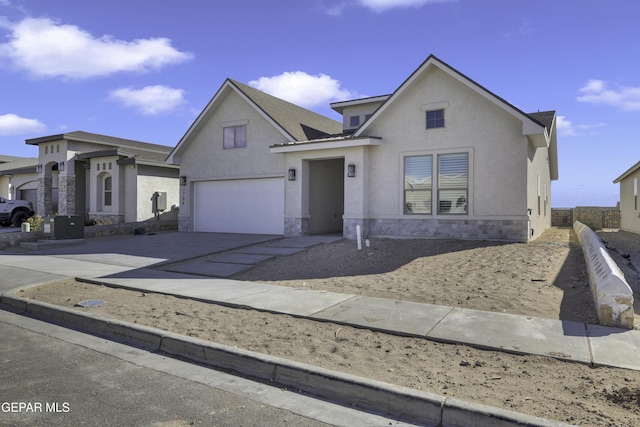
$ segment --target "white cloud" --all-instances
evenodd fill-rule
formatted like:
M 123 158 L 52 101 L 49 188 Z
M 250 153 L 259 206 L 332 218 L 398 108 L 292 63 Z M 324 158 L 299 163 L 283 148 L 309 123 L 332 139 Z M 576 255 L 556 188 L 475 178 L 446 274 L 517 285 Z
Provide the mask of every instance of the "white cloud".
M 6 136 L 13 135 L 19 135 L 42 132 L 46 129 L 46 126 L 41 122 L 36 119 L 24 118 L 12 113 L 0 115 L 0 135 Z
M 572 122 L 568 120 L 563 116 L 557 116 L 556 121 L 556 125 L 559 136 L 573 136 L 576 134 Z
M 169 112 L 184 103 L 184 91 L 181 89 L 176 89 L 161 85 L 156 85 L 152 86 L 147 86 L 139 89 L 129 88 L 121 88 L 110 92 L 109 98 L 119 102 L 128 107 L 134 108 L 145 115 L 154 115 Z
M 396 8 L 405 8 L 412 7 L 416 8 L 421 7 L 427 4 L 444 3 L 454 1 L 456 0 L 357 0 L 358 4 L 379 13 Z
M 250 81 L 249 85 L 272 95 L 306 108 L 310 108 L 318 106 L 325 106 L 330 102 L 352 98 L 359 97 L 356 93 L 342 88 L 340 82 L 325 74 L 311 75 L 301 71 L 294 72 L 285 72 L 279 75 L 268 77 L 262 77 L 257 80 Z
M 640 87 L 626 87 L 622 86 L 611 88 L 605 81 L 595 79 L 589 81 L 579 90 L 582 95 L 577 97 L 577 101 L 601 105 L 607 105 L 619 108 L 624 111 L 640 111 Z
M 182 52 L 172 47 L 170 39 L 162 38 L 138 39 L 131 41 L 118 40 L 108 35 L 97 37 L 76 26 L 59 24 L 48 18 L 27 18 L 16 24 L 4 23 L 3 27 L 8 27 L 11 33 L 7 43 L 0 44 L 0 59 L 5 58 L 16 67 L 27 71 L 36 77 L 63 77 L 80 79 L 108 75 L 120 72 L 143 72 L 158 69 L 166 65 L 183 62 L 193 58 L 190 53 Z
M 323 4 L 320 7 L 324 8 L 326 14 L 333 16 L 340 16 L 346 8 L 350 6 L 358 6 L 367 8 L 376 13 L 381 13 L 392 9 L 407 8 L 418 8 L 429 4 L 433 4 L 451 2 L 455 2 L 459 0 L 342 0 L 330 6 L 327 6 Z
M 595 134 L 594 129 L 600 128 L 606 126 L 606 123 L 601 122 L 594 124 L 580 124 L 574 125 L 571 121 L 567 120 L 565 116 L 557 116 L 556 123 L 558 134 L 561 136 L 578 136 L 593 135 Z

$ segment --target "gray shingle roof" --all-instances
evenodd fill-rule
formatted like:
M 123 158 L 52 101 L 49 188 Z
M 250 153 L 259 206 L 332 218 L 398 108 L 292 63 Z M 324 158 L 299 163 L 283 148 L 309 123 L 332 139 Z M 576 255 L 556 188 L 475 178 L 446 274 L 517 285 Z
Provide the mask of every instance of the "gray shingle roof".
M 229 79 L 231 83 L 283 129 L 297 141 L 302 141 L 321 138 L 341 133 L 343 128 L 341 123 L 268 94 L 252 87 L 233 80 Z
M 555 111 L 551 110 L 553 111 L 548 111 L 532 113 L 529 113 L 528 116 L 540 123 L 549 129 L 551 128 L 555 115 Z

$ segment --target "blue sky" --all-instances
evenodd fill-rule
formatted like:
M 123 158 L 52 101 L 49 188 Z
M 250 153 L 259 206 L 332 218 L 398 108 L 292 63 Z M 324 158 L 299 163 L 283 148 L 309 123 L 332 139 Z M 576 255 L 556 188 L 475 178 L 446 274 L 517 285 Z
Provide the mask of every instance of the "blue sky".
M 611 182 L 640 159 L 640 25 L 640 2 L 633 0 L 547 0 L 525 1 L 503 0 L 265 0 L 0 0 L 0 154 L 36 157 L 35 147 L 25 145 L 25 139 L 79 130 L 174 146 L 228 76 L 338 120 L 339 116 L 329 108 L 329 102 L 392 93 L 431 53 L 525 112 L 556 110 L 559 121 L 559 181 L 552 184 L 552 207 L 595 205 L 612 206 L 619 200 L 618 187 Z

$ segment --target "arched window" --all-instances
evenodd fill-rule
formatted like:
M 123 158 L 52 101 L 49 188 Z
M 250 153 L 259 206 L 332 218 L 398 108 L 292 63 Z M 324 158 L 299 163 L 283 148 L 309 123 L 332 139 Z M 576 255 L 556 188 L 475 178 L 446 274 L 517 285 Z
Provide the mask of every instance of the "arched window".
M 104 179 L 103 186 L 104 202 L 104 206 L 111 206 L 112 204 L 112 177 L 107 175 Z

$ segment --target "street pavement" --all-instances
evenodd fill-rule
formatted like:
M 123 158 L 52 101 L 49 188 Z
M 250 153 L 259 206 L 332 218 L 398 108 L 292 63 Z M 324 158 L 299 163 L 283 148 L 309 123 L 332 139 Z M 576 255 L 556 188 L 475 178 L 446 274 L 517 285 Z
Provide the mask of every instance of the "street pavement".
M 328 425 L 403 425 L 393 421 L 264 384 L 77 332 L 5 311 L 0 311 L 0 332 L 2 339 L 0 350 L 0 425 L 25 426 L 123 426 L 127 425 L 180 427 L 193 425 L 212 426 L 283 426 L 316 427 Z

